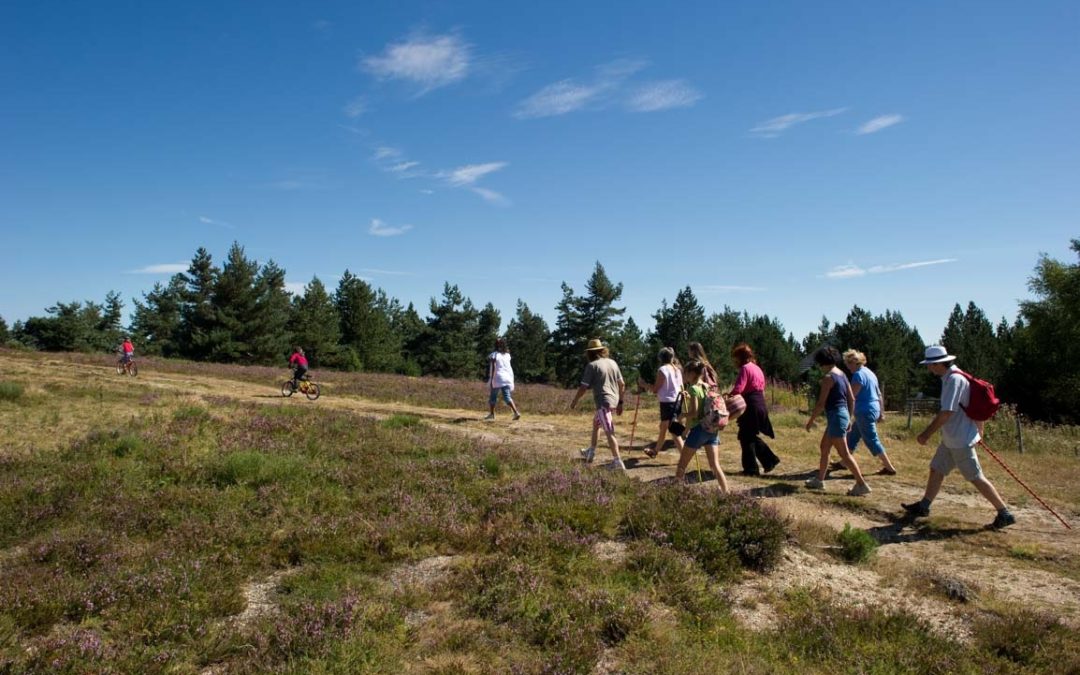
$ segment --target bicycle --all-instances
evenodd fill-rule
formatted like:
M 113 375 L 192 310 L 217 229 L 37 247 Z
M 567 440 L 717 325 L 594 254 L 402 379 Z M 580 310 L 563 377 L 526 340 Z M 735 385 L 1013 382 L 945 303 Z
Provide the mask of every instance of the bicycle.
M 116 371 L 118 375 L 138 376 L 138 368 L 134 359 L 129 359 L 125 361 L 124 357 L 117 358 L 116 367 Z
M 318 399 L 321 394 L 320 386 L 316 383 L 305 379 L 301 380 L 297 383 L 290 379 L 282 383 L 281 392 L 283 397 L 289 397 L 298 390 L 302 393 L 309 399 L 313 401 Z

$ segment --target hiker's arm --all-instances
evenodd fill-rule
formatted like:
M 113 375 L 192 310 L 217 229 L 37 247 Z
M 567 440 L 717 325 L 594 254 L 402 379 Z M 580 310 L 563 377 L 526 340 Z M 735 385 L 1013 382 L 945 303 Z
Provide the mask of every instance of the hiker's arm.
M 621 415 L 623 411 L 624 403 L 624 399 L 625 389 L 626 385 L 624 380 L 620 379 L 619 382 L 619 398 L 618 403 L 616 409 L 616 414 Z
M 747 367 L 741 367 L 734 383 L 733 384 L 728 396 L 731 396 L 741 394 L 747 383 L 749 377 L 747 371 Z
M 848 387 L 846 391 L 847 405 L 849 413 L 849 422 L 847 427 L 847 431 L 851 430 L 855 420 L 854 403 L 854 395 L 851 387 Z
M 814 408 L 806 425 L 808 432 L 812 426 L 814 421 L 824 410 L 827 397 L 834 383 L 831 377 L 826 376 L 822 378 L 820 391 L 818 400 Z
M 878 385 L 877 390 L 879 402 L 879 413 L 878 420 L 879 422 L 884 420 L 884 400 L 883 393 L 882 389 Z
M 494 386 L 494 379 L 496 366 L 496 362 L 494 358 L 490 358 L 489 361 L 489 374 L 488 381 L 490 385 Z
M 952 411 L 942 410 L 935 417 L 924 431 L 918 435 L 917 442 L 921 445 L 926 445 L 930 437 L 940 429 L 950 418 L 954 414 Z
M 580 385 L 573 398 L 570 404 L 570 408 L 573 409 L 575 408 L 578 402 L 584 394 L 589 388 L 588 385 L 584 384 Z

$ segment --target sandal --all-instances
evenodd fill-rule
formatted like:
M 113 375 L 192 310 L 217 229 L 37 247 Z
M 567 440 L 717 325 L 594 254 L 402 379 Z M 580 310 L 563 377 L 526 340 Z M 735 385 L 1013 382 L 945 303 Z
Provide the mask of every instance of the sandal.
M 643 449 L 644 454 L 651 459 L 657 457 L 658 451 L 653 447 L 651 448 L 647 447 Z

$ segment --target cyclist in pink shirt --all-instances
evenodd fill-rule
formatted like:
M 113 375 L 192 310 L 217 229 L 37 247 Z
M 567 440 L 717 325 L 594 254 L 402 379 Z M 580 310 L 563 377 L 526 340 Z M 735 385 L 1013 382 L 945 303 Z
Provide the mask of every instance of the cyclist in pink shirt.
M 305 377 L 308 371 L 308 361 L 302 348 L 298 346 L 294 348 L 294 352 L 289 359 L 289 364 L 293 369 L 293 383 L 294 387 L 299 386 L 299 382 Z

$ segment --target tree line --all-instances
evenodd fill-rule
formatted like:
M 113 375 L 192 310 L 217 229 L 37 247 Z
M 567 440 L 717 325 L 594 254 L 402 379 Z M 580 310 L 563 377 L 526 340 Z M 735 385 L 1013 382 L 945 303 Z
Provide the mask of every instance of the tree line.
M 862 350 L 886 391 L 887 402 L 894 405 L 919 392 L 936 396 L 940 385 L 916 364 L 927 343 L 899 312 L 872 313 L 855 305 L 842 322 L 832 323 L 826 316 L 816 329 L 798 341 L 777 318 L 729 308 L 708 315 L 689 286 L 678 291 L 670 304 L 665 300 L 652 316 L 654 327 L 644 332 L 620 304 L 624 286 L 611 280 L 599 261 L 579 293 L 564 281 L 553 328 L 521 299 L 504 332 L 500 313 L 490 302 L 479 308 L 454 285 L 445 282 L 441 296 L 431 299 L 425 316 L 346 269 L 332 292 L 316 276 L 296 296 L 285 290 L 285 271 L 271 260 L 261 265 L 234 242 L 219 268 L 204 247 L 197 250 L 187 269 L 135 299 L 130 327 L 122 327 L 123 301 L 111 291 L 102 302 L 58 302 L 45 313 L 9 327 L 0 317 L 0 342 L 51 351 L 102 351 L 114 349 L 124 331 L 130 334 L 141 353 L 223 363 L 280 364 L 293 344 L 303 346 L 313 367 L 475 379 L 486 375 L 486 357 L 498 335 L 508 338 L 518 380 L 572 386 L 580 374 L 585 344 L 592 337 L 603 337 L 628 376 L 652 380 L 658 348 L 672 345 L 681 355 L 692 340 L 702 343 L 721 375 L 734 374 L 727 355 L 734 343 L 751 343 L 766 374 L 792 383 L 806 376 L 813 352 L 824 345 Z M 1080 266 L 1042 256 L 1028 285 L 1036 298 L 1023 302 L 1013 323 L 1003 318 L 995 325 L 976 304 L 956 305 L 939 340 L 970 373 L 996 383 L 1000 394 L 1030 417 L 1057 422 L 1080 423 Z M 1080 256 L 1080 240 L 1072 240 L 1072 250 Z

